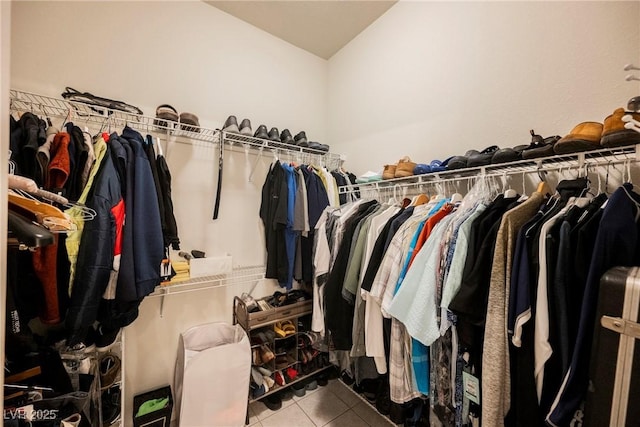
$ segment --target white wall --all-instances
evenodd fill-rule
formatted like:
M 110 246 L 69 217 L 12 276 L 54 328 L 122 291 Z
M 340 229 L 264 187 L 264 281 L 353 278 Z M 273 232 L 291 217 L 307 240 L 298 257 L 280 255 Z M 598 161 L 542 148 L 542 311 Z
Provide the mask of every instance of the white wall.
M 9 110 L 9 105 L 8 101 L 9 91 L 10 51 L 11 6 L 11 2 L 0 2 L 0 117 L 7 117 Z M 6 249 L 7 227 L 7 210 L 3 208 L 0 212 L 0 271 L 6 272 L 6 259 L 7 253 Z M 7 121 L 0 120 L 0 144 L 2 148 L 0 151 L 0 164 L 6 164 L 3 162 L 8 161 L 9 129 L 7 125 Z M 0 174 L 0 204 L 5 207 L 7 203 L 7 181 L 6 174 Z M 0 318 L 0 359 L 4 360 L 4 348 L 3 344 L 5 340 L 5 317 L 3 308 Z M 0 274 L 0 307 L 5 307 L 6 301 L 6 274 Z M 4 389 L 0 391 L 0 411 L 4 411 L 3 406 L 4 399 L 3 394 Z M 0 380 L 4 385 L 4 369 L 0 374 Z
M 530 142 L 529 128 L 543 135 L 566 135 L 577 123 L 590 120 L 602 122 L 617 106 L 625 106 L 630 97 L 638 94 L 639 84 L 624 82 L 623 65 L 640 60 L 640 2 L 419 2 L 401 1 L 329 60 L 329 93 L 328 98 L 329 140 L 333 148 L 347 155 L 349 168 L 358 174 L 368 170 L 381 170 L 384 164 L 397 162 L 400 157 L 408 154 L 414 161 L 425 162 L 463 153 L 472 148 L 481 150 L 491 145 L 509 147 Z
M 102 96 L 123 100 L 142 108 L 146 115 L 154 115 L 157 104 L 168 103 L 180 110 L 197 113 L 203 126 L 220 127 L 228 115 L 251 119 L 255 130 L 260 123 L 290 129 L 293 134 L 305 129 L 310 139 L 326 140 L 326 62 L 201 2 L 16 2 L 13 8 L 11 82 L 13 88 L 57 96 L 68 86 Z M 168 161 L 173 177 L 173 199 L 183 249 L 204 249 L 209 255 L 231 253 L 236 266 L 264 264 L 263 233 L 258 215 L 261 187 L 272 158 L 267 155 L 259 160 L 252 184 L 247 179 L 256 153 L 226 153 L 220 218 L 212 221 L 217 170 L 216 149 L 200 143 L 195 145 L 174 144 L 169 147 Z M 179 333 L 194 325 L 215 321 L 232 322 L 232 297 L 248 290 L 249 286 L 232 286 L 227 288 L 167 297 L 164 303 L 164 317 L 160 319 L 160 298 L 147 299 L 142 303 L 139 319 L 126 330 L 126 423 L 131 424 L 131 405 L 134 394 L 172 382 Z M 256 289 L 256 296 L 273 293 L 275 286 L 269 281 Z

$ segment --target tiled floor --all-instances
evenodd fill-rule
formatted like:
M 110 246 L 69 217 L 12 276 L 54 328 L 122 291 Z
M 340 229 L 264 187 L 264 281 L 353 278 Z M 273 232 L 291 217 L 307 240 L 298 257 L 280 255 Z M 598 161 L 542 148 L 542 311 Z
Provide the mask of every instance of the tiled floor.
M 277 411 L 271 411 L 261 402 L 254 402 L 249 407 L 249 425 L 253 427 L 363 427 L 371 426 L 376 427 L 388 427 L 393 425 L 389 420 L 381 415 L 350 390 L 346 385 L 339 380 L 331 380 L 327 386 L 319 387 L 315 390 L 306 392 L 305 396 L 301 397 L 294 396 L 282 402 L 282 408 Z

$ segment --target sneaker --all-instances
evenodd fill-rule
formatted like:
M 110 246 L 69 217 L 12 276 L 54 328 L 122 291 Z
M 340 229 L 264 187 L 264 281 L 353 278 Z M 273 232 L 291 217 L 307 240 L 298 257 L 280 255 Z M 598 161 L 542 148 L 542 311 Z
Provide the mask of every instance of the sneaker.
M 322 144 L 313 141 L 309 141 L 307 147 L 310 149 L 318 151 L 322 151 Z
M 223 127 L 223 131 L 227 132 L 236 133 L 240 133 L 237 122 L 237 118 L 236 117 L 232 115 L 233 116 L 229 116 L 225 122 Z
M 198 117 L 194 114 L 190 113 L 181 113 L 180 116 L 181 128 L 186 131 L 193 132 L 200 132 L 200 126 Z
M 266 389 L 265 384 L 259 386 L 255 385 L 253 386 L 256 388 L 253 388 L 252 393 L 253 398 L 255 399 L 265 394 L 266 393 Z
M 302 147 L 306 147 L 308 146 L 308 142 L 306 136 L 306 134 L 303 130 L 296 135 L 294 139 L 295 141 L 295 145 Z
M 101 324 L 96 331 L 95 343 L 97 350 L 101 352 L 105 352 L 111 349 L 115 343 L 117 339 L 120 329 L 112 330 L 108 330 L 104 328 Z
M 269 135 L 267 129 L 268 128 L 264 125 L 260 125 L 253 136 L 257 138 L 265 139 L 269 139 Z
M 115 385 L 102 392 L 101 396 L 102 410 L 102 420 L 104 425 L 108 425 L 112 424 L 120 417 L 121 409 L 120 402 L 121 404 L 121 391 L 119 385 Z
M 306 383 L 305 388 L 305 389 L 309 391 L 314 390 L 318 388 L 318 384 L 316 380 L 314 379 L 312 379 Z
M 101 387 L 101 390 L 105 390 L 111 387 L 116 381 L 120 373 L 121 365 L 121 361 L 114 353 L 109 353 L 102 356 L 99 362 Z
M 280 396 L 276 393 L 274 393 L 260 400 L 270 409 L 270 410 L 275 411 L 279 410 L 282 406 L 282 400 Z
M 274 374 L 274 378 L 276 383 L 281 386 L 284 386 L 286 383 L 284 377 L 280 371 L 276 371 Z
M 306 393 L 306 389 L 305 384 L 301 381 L 296 383 L 295 383 L 290 387 L 294 395 L 298 397 L 304 397 Z
M 292 136 L 289 130 L 285 129 L 281 132 L 280 137 L 280 141 L 285 144 L 290 145 L 295 145 L 295 141 Z
M 275 127 L 272 127 L 270 131 L 268 133 L 268 139 L 272 141 L 280 142 L 279 130 Z
M 328 375 L 323 372 L 318 375 L 317 374 L 316 380 L 319 386 L 323 387 L 328 385 Z
M 154 121 L 154 125 L 163 128 L 170 127 L 166 120 L 176 122 L 179 120 L 179 117 L 176 109 L 170 105 L 164 104 L 157 107 L 156 112 L 156 118 Z M 163 118 L 165 120 L 159 120 Z
M 354 383 L 354 379 L 352 375 L 349 371 L 345 370 L 343 370 L 340 375 L 341 380 L 346 384 L 350 386 Z
M 282 401 L 286 400 L 290 400 L 293 396 L 293 391 L 288 388 L 285 389 L 278 392 L 277 393 Z
M 60 421 L 62 422 L 60 423 L 61 427 L 77 427 L 79 426 L 82 419 L 81 415 L 77 413 L 75 413 Z
M 248 136 L 252 136 L 253 132 L 251 127 L 251 123 L 249 119 L 244 119 L 241 123 L 239 129 L 240 134 Z

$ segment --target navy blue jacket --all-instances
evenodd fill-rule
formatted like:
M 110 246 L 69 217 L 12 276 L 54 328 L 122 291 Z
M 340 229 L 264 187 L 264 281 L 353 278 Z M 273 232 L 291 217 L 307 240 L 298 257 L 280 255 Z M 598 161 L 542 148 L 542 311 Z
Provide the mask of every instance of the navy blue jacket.
M 152 292 L 160 282 L 160 267 L 164 254 L 164 244 L 158 203 L 153 176 L 149 162 L 143 147 L 145 141 L 141 134 L 126 126 L 122 133 L 121 138 L 127 141 L 133 156 L 133 178 L 127 170 L 127 182 L 132 181 L 132 186 L 128 185 L 125 203 L 127 215 L 125 222 L 123 237 L 123 247 L 116 299 L 122 301 L 133 301 L 140 300 Z
M 122 208 L 121 183 L 110 150 L 107 150 L 86 202 L 86 206 L 95 210 L 97 216 L 92 220 L 85 223 L 80 245 L 77 261 L 76 272 L 66 319 L 66 326 L 68 333 L 68 345 L 73 346 L 84 340 L 90 327 L 96 319 L 102 296 L 107 286 L 112 271 L 116 236 L 116 218 L 114 213 L 118 207 Z

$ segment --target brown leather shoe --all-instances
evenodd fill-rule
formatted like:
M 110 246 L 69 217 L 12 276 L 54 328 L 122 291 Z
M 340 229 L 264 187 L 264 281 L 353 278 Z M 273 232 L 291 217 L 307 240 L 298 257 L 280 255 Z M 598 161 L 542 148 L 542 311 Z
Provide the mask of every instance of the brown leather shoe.
M 398 165 L 385 165 L 383 170 L 382 179 L 386 180 L 389 179 L 394 179 L 397 166 Z
M 634 119 L 640 121 L 640 113 L 625 112 L 624 108 L 618 108 L 604 120 L 604 124 L 601 141 L 601 145 L 605 147 L 613 147 L 637 144 L 640 144 L 640 134 L 631 129 L 625 129 L 624 126 L 626 124 L 622 121 L 622 117 L 626 114 L 632 115 Z
M 100 360 L 99 364 L 100 370 L 101 390 L 105 390 L 112 386 L 116 381 L 120 373 L 121 363 L 120 359 L 116 355 L 112 353 L 105 353 Z
M 399 178 L 413 176 L 414 174 L 413 172 L 416 166 L 416 163 L 411 161 L 409 157 L 405 156 L 399 161 L 395 171 L 394 177 Z
M 555 144 L 554 148 L 555 154 L 565 154 L 592 150 L 600 148 L 600 140 L 602 135 L 603 125 L 598 122 L 584 122 L 575 126 L 568 135 L 562 138 Z

